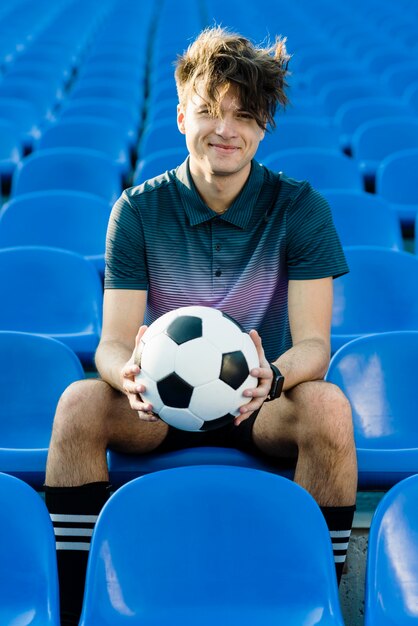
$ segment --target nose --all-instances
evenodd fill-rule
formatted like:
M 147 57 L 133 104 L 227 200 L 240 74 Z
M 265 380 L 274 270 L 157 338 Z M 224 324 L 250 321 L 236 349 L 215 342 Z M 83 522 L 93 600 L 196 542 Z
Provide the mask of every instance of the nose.
M 216 134 L 224 138 L 230 138 L 236 136 L 236 130 L 233 118 L 228 116 L 221 117 L 217 118 L 216 123 L 215 130 Z

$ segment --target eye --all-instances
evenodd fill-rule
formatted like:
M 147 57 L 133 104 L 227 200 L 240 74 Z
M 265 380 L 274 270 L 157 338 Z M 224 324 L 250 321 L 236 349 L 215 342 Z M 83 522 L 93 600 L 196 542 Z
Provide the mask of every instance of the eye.
M 238 111 L 237 114 L 237 116 L 239 119 L 250 120 L 254 119 L 252 115 L 248 112 L 244 111 Z

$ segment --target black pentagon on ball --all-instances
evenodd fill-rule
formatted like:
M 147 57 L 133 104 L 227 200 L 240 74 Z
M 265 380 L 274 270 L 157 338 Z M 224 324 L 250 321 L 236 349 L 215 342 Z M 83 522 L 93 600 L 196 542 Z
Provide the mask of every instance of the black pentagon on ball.
M 221 370 L 219 378 L 235 390 L 241 386 L 249 375 L 249 368 L 244 354 L 240 350 L 222 354 L 222 361 Z
M 199 317 L 188 315 L 181 315 L 172 321 L 165 330 L 165 332 L 176 344 L 180 345 L 186 342 L 202 337 L 202 319 Z
M 234 420 L 234 416 L 232 414 L 228 414 L 221 417 L 211 420 L 205 421 L 199 431 L 205 431 L 214 430 L 223 426 L 230 424 Z
M 162 402 L 167 406 L 177 408 L 188 408 L 193 391 L 193 387 L 176 374 L 174 372 L 157 383 L 157 388 Z

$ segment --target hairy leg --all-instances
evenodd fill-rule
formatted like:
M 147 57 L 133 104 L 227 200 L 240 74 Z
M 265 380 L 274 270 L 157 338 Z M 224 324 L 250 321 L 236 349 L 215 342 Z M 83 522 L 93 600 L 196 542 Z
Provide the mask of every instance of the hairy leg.
M 357 466 L 351 412 L 351 408 L 347 399 L 339 388 L 327 382 L 315 381 L 300 384 L 275 401 L 265 404 L 255 422 L 253 433 L 254 441 L 258 448 L 270 456 L 297 456 L 295 475 L 295 481 L 306 489 L 321 506 L 347 506 L 355 504 L 357 485 Z
M 141 421 L 137 413 L 130 408 L 127 398 L 103 381 L 92 379 L 77 382 L 68 387 L 61 397 L 57 407 L 49 449 L 46 476 L 46 484 L 51 487 L 72 487 L 94 482 L 108 481 L 108 470 L 106 460 L 106 450 L 109 445 L 114 449 L 129 452 L 145 453 L 154 450 L 165 438 L 168 428 L 162 421 L 152 422 Z

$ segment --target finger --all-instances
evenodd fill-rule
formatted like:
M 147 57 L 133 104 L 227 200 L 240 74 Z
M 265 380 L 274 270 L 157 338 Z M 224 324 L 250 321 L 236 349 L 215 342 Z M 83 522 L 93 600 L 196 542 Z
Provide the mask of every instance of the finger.
M 142 337 L 146 331 L 148 327 L 147 325 L 141 325 L 136 336 L 135 341 L 135 347 L 137 348 L 139 344 Z
M 136 375 L 139 374 L 140 370 L 139 366 L 134 364 L 126 364 L 122 370 L 122 376 L 125 378 L 131 378 Z
M 138 411 L 138 415 L 141 420 L 144 421 L 151 422 L 155 422 L 159 420 L 158 416 L 151 412 Z
M 249 333 L 255 345 L 259 359 L 260 365 L 264 367 L 269 364 L 265 356 L 264 350 L 262 345 L 262 341 L 260 336 L 258 332 L 254 329 L 252 329 Z

